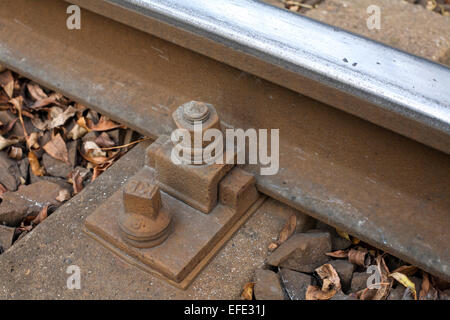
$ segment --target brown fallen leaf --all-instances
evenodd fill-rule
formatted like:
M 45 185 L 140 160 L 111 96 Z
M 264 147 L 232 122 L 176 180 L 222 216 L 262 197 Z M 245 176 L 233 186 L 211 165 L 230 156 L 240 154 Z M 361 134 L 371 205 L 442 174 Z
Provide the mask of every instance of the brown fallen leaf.
M 43 176 L 45 175 L 45 171 L 43 167 L 42 168 L 37 157 L 33 151 L 31 151 L 28 153 L 28 157 L 30 165 L 32 171 L 35 176 Z
M 297 221 L 297 217 L 295 213 L 292 213 L 289 217 L 279 234 L 278 240 L 269 244 L 268 250 L 271 252 L 275 250 L 277 248 L 289 238 L 294 232 L 296 227 Z
M 417 295 L 415 285 L 407 276 L 403 274 L 398 272 L 393 272 L 395 273 L 391 273 L 389 276 L 393 278 L 403 285 L 404 287 L 409 288 L 412 293 L 414 297 L 414 300 L 417 300 Z
M 72 183 L 74 192 L 74 194 L 77 194 L 82 191 L 83 187 L 83 178 L 78 170 L 73 170 L 69 176 L 69 182 Z
M 49 97 L 47 95 L 39 85 L 35 83 L 28 83 L 27 86 L 28 91 L 31 97 L 35 100 L 41 100 Z
M 90 119 L 85 120 L 86 123 L 89 129 L 93 131 L 107 131 L 118 128 L 124 128 L 126 127 L 110 120 L 106 117 L 105 116 L 101 116 L 99 121 L 98 123 L 94 125 Z
M 107 155 L 107 153 L 100 148 L 94 141 L 85 141 L 83 145 L 83 149 L 86 155 L 88 155 L 95 158 L 106 157 Z
M 366 249 L 360 248 L 362 249 L 357 250 L 353 249 L 350 249 L 348 253 L 348 258 L 349 262 L 350 262 L 363 267 L 367 267 L 368 266 L 370 262 L 370 258 Z
M 50 156 L 56 159 L 64 162 L 70 165 L 70 163 L 68 157 L 68 152 L 67 147 L 65 142 L 59 133 L 53 137 L 43 148 Z
M 13 105 L 14 108 L 17 112 L 18 113 L 20 122 L 22 126 L 23 132 L 25 137 L 29 136 L 28 135 L 24 122 L 23 117 L 23 113 L 22 109 L 23 103 L 23 98 L 21 95 L 10 100 L 9 99 L 9 103 Z
M 12 146 L 8 153 L 8 155 L 9 157 L 16 160 L 21 160 L 23 156 L 23 152 L 22 148 Z
M 4 185 L 0 183 L 0 196 L 5 193 L 9 191 L 8 190 Z
M 51 120 L 52 119 L 48 127 L 50 129 L 56 128 L 61 126 L 65 124 L 66 123 L 68 119 L 72 118 L 77 113 L 77 109 L 71 106 L 70 105 L 67 109 L 62 112 L 58 112 L 52 115 L 51 116 Z
M 336 233 L 337 231 L 338 235 L 345 239 L 349 240 L 351 242 L 356 245 L 357 244 L 359 244 L 360 240 L 358 238 L 351 236 L 346 232 L 337 228 L 336 229 Z
M 102 132 L 95 140 L 94 142 L 100 147 L 102 148 L 106 148 L 115 146 L 115 143 L 109 136 L 106 132 Z
M 90 131 L 89 130 L 81 126 L 77 123 L 67 135 L 68 140 L 69 139 L 76 140 L 81 138 L 86 134 Z
M 421 286 L 421 289 L 419 295 L 419 300 L 438 300 L 438 292 L 431 283 L 428 274 L 422 271 L 423 279 Z
M 376 291 L 371 300 L 385 300 L 389 294 L 393 283 L 392 279 L 389 279 L 389 270 L 386 264 L 382 255 L 379 255 L 375 260 L 378 270 L 380 277 L 380 281 L 379 286 L 380 287 L 376 288 Z
M 81 156 L 87 161 L 95 165 L 103 165 L 107 162 L 113 159 L 114 159 L 120 155 L 120 151 L 116 152 L 117 153 L 112 153 L 112 155 L 108 157 L 95 157 L 91 156 L 92 149 L 88 149 L 90 150 L 85 154 L 79 149 L 78 149 Z
M 31 221 L 32 225 L 37 225 L 43 221 L 48 217 L 48 207 L 49 207 L 48 205 L 44 207 L 35 218 Z
M 252 282 L 250 282 L 245 285 L 243 290 L 241 294 L 242 299 L 247 300 L 253 300 L 253 293 L 254 283 Z
M 12 98 L 14 89 L 14 79 L 11 71 L 8 70 L 1 73 L 0 74 L 0 87 L 2 87 L 5 92 L 10 99 Z
M 0 150 L 2 150 L 12 145 L 19 143 L 21 141 L 17 138 L 7 139 L 0 135 Z
M 338 258 L 348 258 L 348 251 L 346 250 L 338 250 L 333 252 L 327 253 L 326 254 L 326 255 L 331 257 Z
M 60 103 L 58 102 L 62 97 L 62 95 L 57 93 L 54 93 L 49 96 L 45 98 L 38 100 L 31 106 L 30 105 L 30 109 L 34 110 L 38 110 L 53 104 L 56 105 L 60 105 Z
M 84 117 L 80 117 L 77 121 L 77 125 L 83 128 L 87 131 L 91 131 L 91 130 L 88 125 L 87 122 L 86 118 Z
M 315 270 L 316 272 L 322 280 L 322 288 L 315 286 L 309 285 L 307 289 L 306 296 L 306 300 L 328 300 L 334 296 L 341 289 L 341 285 L 339 276 L 334 268 L 331 264 L 325 264 Z
M 279 236 L 278 243 L 281 244 L 285 242 L 294 232 L 296 228 L 297 222 L 297 217 L 295 213 L 292 213 L 282 229 Z
M 278 243 L 274 242 L 273 242 L 269 244 L 268 248 L 269 252 L 273 252 L 274 251 L 279 247 Z
M 40 133 L 36 132 L 32 132 L 31 134 L 26 137 L 26 143 L 29 149 L 39 149 L 40 147 L 38 140 L 39 142 Z
M 397 272 L 404 274 L 407 276 L 413 276 L 418 270 L 418 268 L 412 265 L 404 265 L 394 270 L 392 273 Z

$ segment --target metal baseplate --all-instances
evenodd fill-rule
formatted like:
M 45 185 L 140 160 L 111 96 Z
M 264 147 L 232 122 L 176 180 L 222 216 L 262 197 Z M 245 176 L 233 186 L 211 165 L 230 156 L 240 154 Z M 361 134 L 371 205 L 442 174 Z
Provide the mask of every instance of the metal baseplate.
M 127 262 L 140 268 L 145 271 L 164 279 L 178 288 L 186 289 L 202 269 L 262 203 L 265 198 L 257 192 L 254 176 L 230 164 L 175 164 L 171 159 L 172 143 L 169 137 L 163 135 L 147 149 L 146 165 L 120 189 L 86 219 L 85 232 Z

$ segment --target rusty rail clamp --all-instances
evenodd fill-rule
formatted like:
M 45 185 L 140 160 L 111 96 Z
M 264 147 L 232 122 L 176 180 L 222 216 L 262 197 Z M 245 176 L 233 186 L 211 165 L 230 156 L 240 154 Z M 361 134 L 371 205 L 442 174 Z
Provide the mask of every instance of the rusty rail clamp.
M 177 287 L 185 289 L 214 255 L 232 235 L 261 204 L 265 198 L 256 191 L 255 179 L 252 175 L 230 164 L 203 163 L 195 164 L 181 160 L 177 165 L 171 158 L 172 149 L 179 145 L 173 145 L 169 136 L 162 134 L 147 150 L 146 165 L 109 199 L 86 219 L 86 230 L 88 234 L 128 262 L 166 280 Z M 216 110 L 212 105 L 199 102 L 190 102 L 178 108 L 172 115 L 177 127 L 193 133 L 193 121 L 202 122 L 202 133 L 209 128 L 220 129 L 220 122 Z M 191 147 L 186 153 L 189 158 L 208 146 L 204 143 L 199 151 Z

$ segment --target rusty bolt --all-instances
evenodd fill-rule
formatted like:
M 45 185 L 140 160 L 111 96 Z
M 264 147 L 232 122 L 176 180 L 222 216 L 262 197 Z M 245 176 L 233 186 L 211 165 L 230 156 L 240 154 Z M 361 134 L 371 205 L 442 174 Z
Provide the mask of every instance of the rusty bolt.
M 183 148 L 185 154 L 184 155 L 185 159 L 189 160 L 193 160 L 203 154 L 203 149 L 213 142 L 205 140 L 202 140 L 201 148 L 195 148 L 195 128 L 194 124 L 201 123 L 201 132 L 196 131 L 197 135 L 203 137 L 205 131 L 212 129 L 216 129 L 220 130 L 220 123 L 218 115 L 213 105 L 207 103 L 196 101 L 191 101 L 180 106 L 173 114 L 173 119 L 176 125 L 180 129 L 184 129 L 188 131 L 191 137 L 191 145 L 189 146 L 183 143 L 177 146 L 179 148 Z
M 122 236 L 125 241 L 136 247 L 152 247 L 160 244 L 168 237 L 170 230 L 171 217 L 168 211 L 164 207 L 161 200 L 161 196 L 159 187 L 144 181 L 132 180 L 123 188 L 123 205 L 124 209 L 119 215 L 118 221 Z
M 209 109 L 208 104 L 207 104 L 203 102 L 192 101 L 187 103 L 182 106 L 182 110 L 183 118 L 188 122 L 193 125 L 195 121 L 198 121 L 203 123 L 207 121 L 210 114 L 210 110 Z

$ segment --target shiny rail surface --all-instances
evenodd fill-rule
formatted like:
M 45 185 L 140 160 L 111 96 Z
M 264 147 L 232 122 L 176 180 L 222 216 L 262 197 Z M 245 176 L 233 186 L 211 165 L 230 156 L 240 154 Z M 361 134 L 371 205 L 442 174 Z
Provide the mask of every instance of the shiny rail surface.
M 346 31 L 253 0 L 204 1 L 200 0 L 181 1 L 177 0 L 71 0 L 102 15 L 113 18 L 170 41 L 286 87 L 445 152 L 450 154 L 450 69 L 445 66 L 420 58 Z M 159 21 L 176 29 L 175 31 L 162 27 L 155 27 L 153 20 Z M 129 16 L 132 12 L 141 16 L 139 22 Z M 123 8 L 119 14 L 115 13 L 116 8 Z M 175 33 L 184 35 L 179 38 Z
M 280 171 L 274 176 L 261 176 L 258 165 L 243 167 L 255 175 L 258 190 L 327 223 L 339 228 L 368 243 L 443 278 L 450 280 L 450 174 L 450 156 L 442 152 L 294 91 L 290 88 L 245 72 L 250 67 L 256 70 L 268 70 L 285 81 L 297 81 L 281 68 L 267 68 L 270 64 L 200 37 L 190 39 L 184 31 L 129 10 L 125 15 L 124 8 L 101 1 L 88 1 L 89 10 L 82 10 L 82 30 L 67 30 L 66 25 L 68 3 L 61 0 L 3 0 L 0 9 L 0 63 L 50 88 L 58 91 L 142 133 L 155 138 L 174 129 L 171 113 L 181 104 L 191 100 L 205 101 L 214 104 L 224 125 L 239 128 L 280 128 Z M 219 53 L 235 65 L 245 64 L 242 69 L 217 59 Z M 213 57 L 188 48 L 196 46 L 210 52 Z M 143 29 L 150 28 L 163 35 L 156 37 Z M 339 100 L 339 96 L 331 89 L 327 93 Z M 363 104 L 357 103 L 355 107 L 363 109 Z

